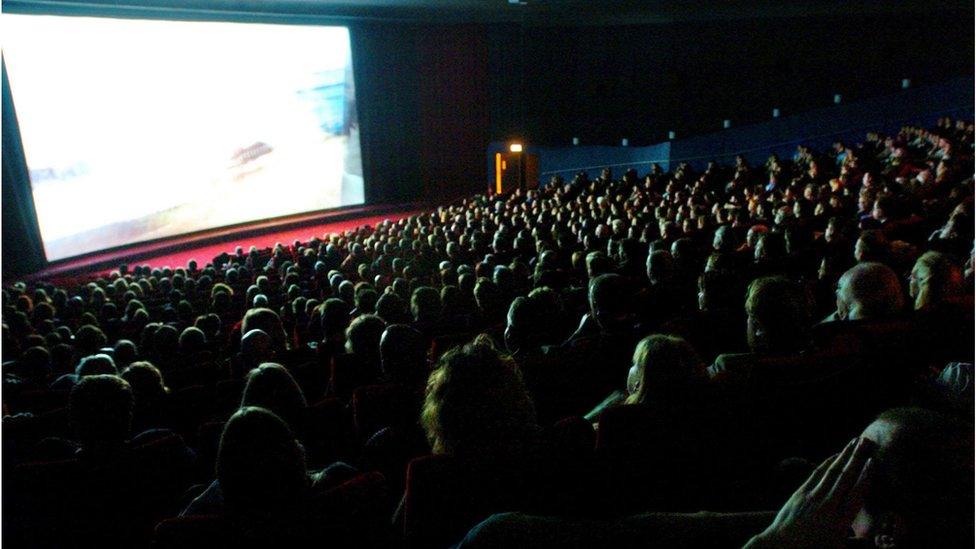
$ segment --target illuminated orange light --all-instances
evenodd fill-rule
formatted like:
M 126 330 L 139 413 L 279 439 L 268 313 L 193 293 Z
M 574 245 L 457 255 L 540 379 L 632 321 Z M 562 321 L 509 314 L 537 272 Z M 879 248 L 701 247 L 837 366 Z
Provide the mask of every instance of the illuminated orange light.
M 501 153 L 496 153 L 495 157 L 496 177 L 496 193 L 501 195 L 502 191 L 502 178 L 503 164 L 502 157 Z

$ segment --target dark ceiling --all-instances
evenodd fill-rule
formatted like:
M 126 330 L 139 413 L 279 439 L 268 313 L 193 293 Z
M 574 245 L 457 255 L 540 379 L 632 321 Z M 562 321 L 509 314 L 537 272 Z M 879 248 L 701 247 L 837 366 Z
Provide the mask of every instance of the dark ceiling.
M 700 1 L 678 0 L 168 0 L 3 0 L 4 11 L 41 10 L 121 10 L 160 9 L 177 12 L 236 13 L 262 13 L 295 16 L 329 17 L 352 20 L 392 20 L 431 23 L 508 23 L 519 22 L 530 25 L 584 25 L 663 24 L 699 21 L 837 15 L 889 15 L 910 17 L 914 14 L 951 11 L 971 15 L 974 6 L 970 0 L 947 0 L 933 1 L 911 0 L 888 1 L 880 0 L 708 0 Z

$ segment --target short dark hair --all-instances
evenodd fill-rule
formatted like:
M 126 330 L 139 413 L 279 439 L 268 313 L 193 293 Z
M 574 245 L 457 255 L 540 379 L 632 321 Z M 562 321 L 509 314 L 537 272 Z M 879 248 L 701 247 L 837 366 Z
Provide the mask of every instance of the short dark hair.
M 427 357 L 428 345 L 423 335 L 415 329 L 405 324 L 393 324 L 386 327 L 380 339 L 379 345 L 382 371 L 392 381 L 408 383 L 425 380 L 429 372 L 427 365 Z
M 750 347 L 754 350 L 772 350 L 781 349 L 792 350 L 805 345 L 808 335 L 810 316 L 810 309 L 807 297 L 798 284 L 784 277 L 778 276 L 756 278 L 748 287 L 746 301 L 746 310 L 754 329 L 749 335 Z
M 128 438 L 132 420 L 134 405 L 132 389 L 126 381 L 115 375 L 92 375 L 81 378 L 69 394 L 69 417 L 77 437 L 83 446 L 101 443 L 120 443 Z

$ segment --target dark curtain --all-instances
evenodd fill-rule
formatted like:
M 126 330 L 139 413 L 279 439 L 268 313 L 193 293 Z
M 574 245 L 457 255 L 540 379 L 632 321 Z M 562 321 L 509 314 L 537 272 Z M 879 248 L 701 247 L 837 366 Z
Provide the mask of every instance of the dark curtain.
M 15 111 L 9 87 L 5 64 L 2 68 L 2 108 L 3 112 L 2 185 L 2 268 L 4 279 L 39 270 L 46 262 L 35 214 L 27 169 L 20 140 Z

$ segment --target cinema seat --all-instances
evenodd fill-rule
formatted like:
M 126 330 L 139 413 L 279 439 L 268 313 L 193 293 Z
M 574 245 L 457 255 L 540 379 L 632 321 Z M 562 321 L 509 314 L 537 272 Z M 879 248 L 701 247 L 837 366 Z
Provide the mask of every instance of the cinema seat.
M 853 353 L 847 348 L 839 347 L 795 355 L 771 355 L 748 353 L 721 356 L 716 359 L 732 376 L 719 384 L 726 390 L 725 395 L 735 407 L 736 415 L 752 426 L 752 439 L 758 451 L 771 459 L 799 456 L 820 459 L 839 443 L 852 437 L 875 415 L 884 408 L 871 371 L 859 353 Z M 787 433 L 803 433 L 803 437 L 765 436 L 761 433 Z M 823 422 L 825 417 L 839 418 L 835 421 Z
M 179 497 L 189 484 L 191 462 L 181 438 L 171 433 L 160 434 L 114 459 L 101 459 L 94 461 L 75 459 L 52 462 L 29 463 L 16 467 L 8 478 L 11 484 L 4 489 L 4 512 L 5 540 L 16 546 L 39 547 L 145 546 L 149 541 L 153 525 L 162 518 L 174 514 Z
M 423 399 L 423 394 L 411 394 L 401 386 L 394 384 L 366 385 L 353 391 L 352 402 L 353 418 L 357 439 L 363 441 L 367 439 L 381 429 L 386 427 L 416 424 L 419 418 L 420 406 Z
M 436 361 L 445 353 L 449 350 L 457 346 L 463 345 L 471 341 L 478 334 L 475 332 L 465 332 L 461 333 L 439 335 L 434 337 L 431 343 L 430 356 L 432 361 Z
M 587 465 L 566 455 L 559 459 L 559 451 L 555 450 L 550 457 L 523 458 L 514 463 L 497 460 L 481 460 L 477 463 L 449 456 L 433 455 L 416 458 L 409 463 L 402 507 L 402 521 L 403 535 L 408 547 L 446 547 L 462 538 L 471 527 L 496 512 L 519 511 L 540 514 L 556 514 L 561 515 L 593 511 L 593 501 L 589 501 L 588 479 L 580 478 L 580 471 L 587 470 Z
M 389 530 L 375 527 L 389 516 L 390 496 L 382 476 L 377 473 L 365 473 L 313 498 L 304 506 L 301 514 L 286 522 L 256 526 L 256 522 L 217 515 L 200 515 L 165 519 L 156 525 L 152 540 L 153 549 L 182 549 L 192 547 L 253 547 L 264 546 L 287 547 L 311 547 L 320 546 L 333 548 L 376 547 L 388 547 L 392 541 Z
M 325 466 L 349 454 L 353 436 L 351 420 L 343 404 L 340 400 L 332 398 L 326 398 L 308 407 L 303 422 L 296 430 L 301 435 L 306 447 L 309 463 Z
M 600 416 L 596 444 L 598 460 L 597 474 L 603 479 L 600 496 L 608 510 L 620 513 L 667 510 L 693 511 L 705 502 L 713 481 L 720 477 L 726 467 L 729 448 L 716 425 L 703 414 L 697 418 L 677 416 L 666 410 L 653 409 L 642 405 L 621 405 L 606 409 Z

